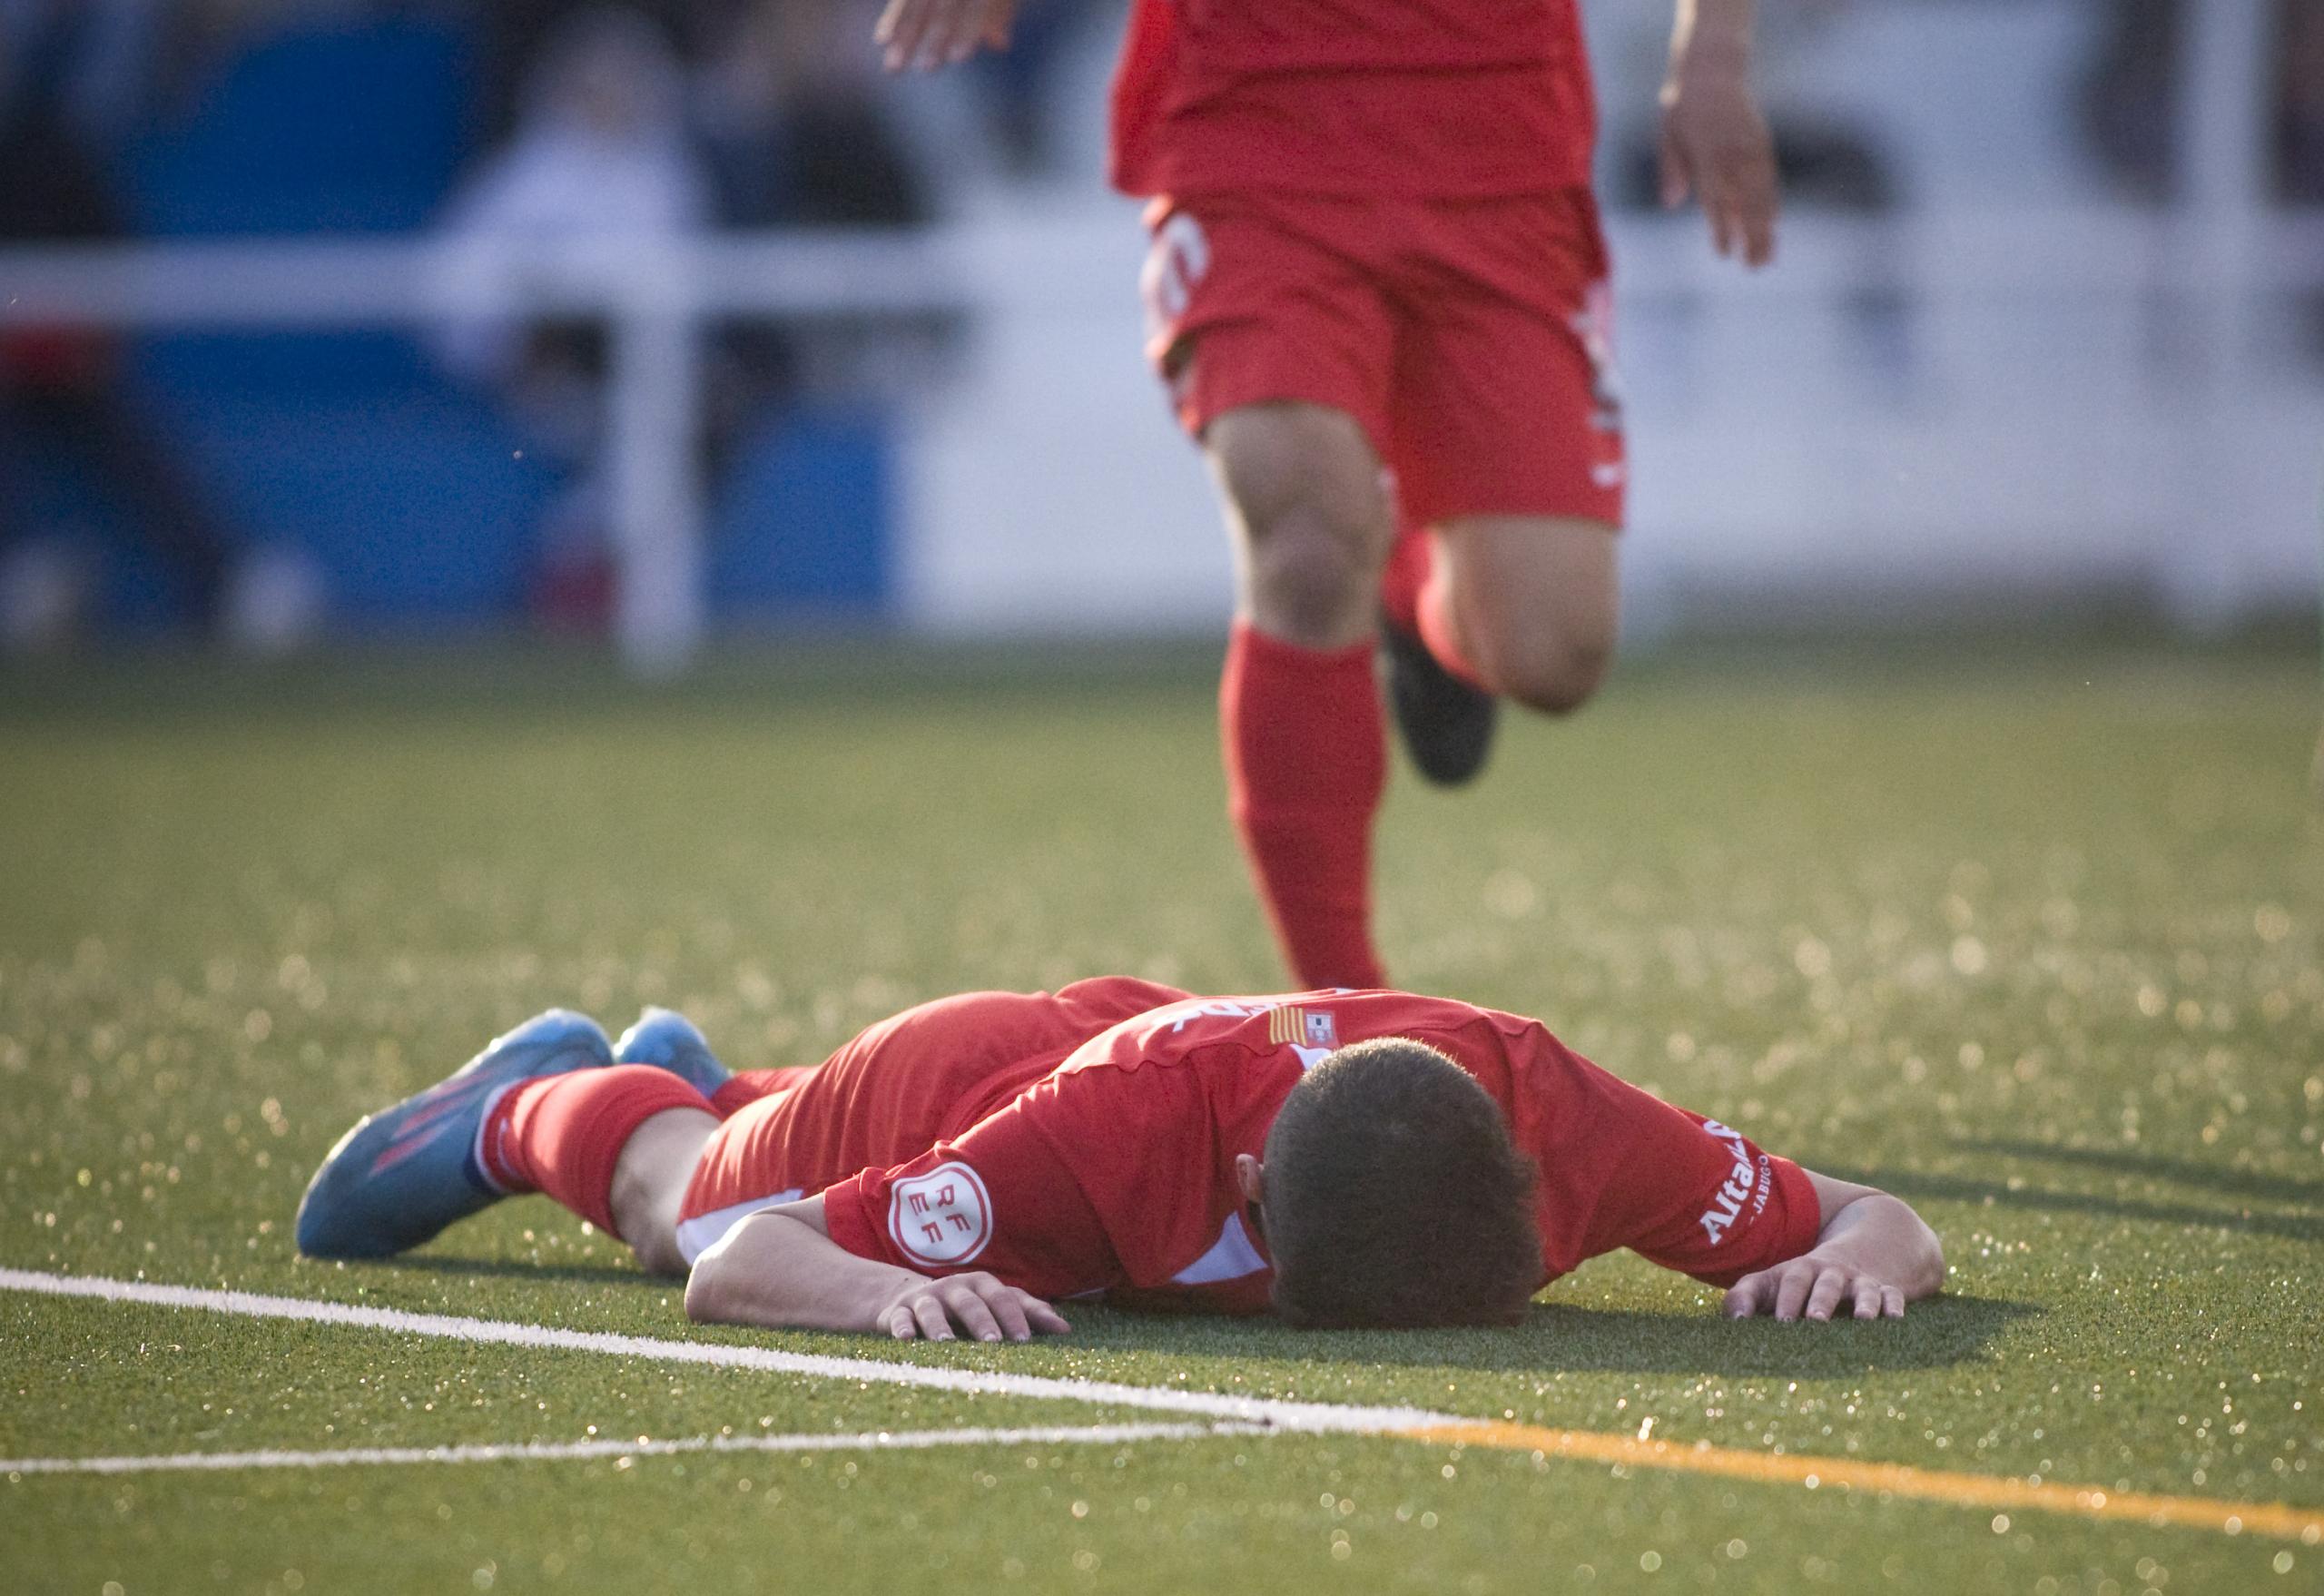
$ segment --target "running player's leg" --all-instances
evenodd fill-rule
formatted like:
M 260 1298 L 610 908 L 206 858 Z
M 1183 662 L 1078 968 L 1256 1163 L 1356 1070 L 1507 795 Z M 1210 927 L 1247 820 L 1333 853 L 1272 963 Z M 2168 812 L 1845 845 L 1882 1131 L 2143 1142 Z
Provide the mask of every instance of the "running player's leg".
M 1579 517 L 1525 516 L 1473 516 L 1451 518 L 1440 527 L 1434 569 L 1421 596 L 1421 626 L 1433 653 L 1461 660 L 1483 687 L 1544 713 L 1565 714 L 1585 704 L 1600 683 L 1613 654 L 1618 623 L 1617 528 L 1606 522 Z
M 1245 196 L 1233 202 L 1199 201 L 1161 213 L 1147 286 L 1156 330 L 1153 355 L 1174 389 L 1184 424 L 1204 443 L 1236 547 L 1238 607 L 1221 683 L 1221 733 L 1231 812 L 1285 960 L 1302 985 L 1369 987 L 1385 984 L 1369 931 L 1370 832 L 1385 782 L 1384 740 L 1373 662 L 1376 592 L 1394 529 L 1378 453 L 1394 330 L 1389 310 L 1361 262 L 1336 241 L 1362 235 L 1346 203 L 1259 202 Z
M 1418 631 L 1448 673 L 1541 711 L 1562 714 L 1586 702 L 1601 680 L 1614 645 L 1618 609 L 1616 547 L 1625 476 L 1619 398 L 1611 369 L 1603 246 L 1589 196 L 1578 191 L 1447 211 L 1433 233 L 1440 251 L 1398 392 L 1396 462 L 1413 515 L 1433 527 L 1433 559 L 1413 606 Z

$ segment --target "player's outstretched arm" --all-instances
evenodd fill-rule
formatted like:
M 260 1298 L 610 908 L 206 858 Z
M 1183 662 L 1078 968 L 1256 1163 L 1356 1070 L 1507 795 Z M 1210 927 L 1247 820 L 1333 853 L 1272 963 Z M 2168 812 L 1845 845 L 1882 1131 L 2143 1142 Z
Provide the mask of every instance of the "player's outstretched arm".
M 758 1212 L 735 1226 L 694 1261 L 685 1293 L 685 1311 L 694 1322 L 883 1334 L 901 1339 L 953 1340 L 957 1332 L 980 1341 L 1027 1341 L 1034 1333 L 1066 1334 L 1069 1327 L 1049 1304 L 980 1271 L 935 1278 L 852 1254 L 828 1238 L 820 1197 Z
M 874 41 L 882 48 L 884 66 L 892 73 L 916 65 L 925 72 L 967 61 L 980 48 L 1007 49 L 1018 0 L 890 0 L 875 27 Z
M 1856 1318 L 1902 1317 L 1907 1304 L 1941 1291 L 1946 1272 L 1941 1245 L 1934 1232 L 1906 1203 L 1870 1187 L 1842 1181 L 1807 1171 L 1821 1206 L 1822 1224 L 1816 1246 L 1801 1256 L 1742 1277 L 1726 1295 L 1723 1310 L 1733 1318 L 1767 1315 L 1781 1320 L 1828 1320 L 1846 1303 Z
M 1778 199 L 1773 140 L 1750 84 L 1754 0 L 1679 0 L 1668 75 L 1660 94 L 1660 196 L 1665 207 L 1677 207 L 1692 193 L 1710 223 L 1716 250 L 1723 257 L 1738 251 L 1753 268 L 1772 258 Z

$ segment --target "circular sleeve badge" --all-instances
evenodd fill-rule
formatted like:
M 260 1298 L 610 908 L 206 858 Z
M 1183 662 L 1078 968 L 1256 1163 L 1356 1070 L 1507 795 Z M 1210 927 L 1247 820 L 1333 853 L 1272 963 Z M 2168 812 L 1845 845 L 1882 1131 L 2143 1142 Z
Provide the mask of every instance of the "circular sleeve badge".
M 967 1263 L 983 1250 L 992 1236 L 991 1199 L 980 1176 L 965 1163 L 948 1161 L 923 1174 L 897 1180 L 892 1185 L 888 1227 L 891 1240 L 905 1256 L 916 1263 L 932 1266 L 950 1266 Z

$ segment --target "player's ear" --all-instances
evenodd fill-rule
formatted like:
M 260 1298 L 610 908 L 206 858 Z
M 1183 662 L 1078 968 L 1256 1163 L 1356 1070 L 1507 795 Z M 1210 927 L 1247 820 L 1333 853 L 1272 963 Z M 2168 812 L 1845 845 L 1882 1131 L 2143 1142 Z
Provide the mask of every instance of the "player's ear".
M 1264 1167 L 1257 1158 L 1245 1152 L 1236 1156 L 1234 1167 L 1237 1186 L 1246 1203 L 1256 1206 L 1264 1202 Z

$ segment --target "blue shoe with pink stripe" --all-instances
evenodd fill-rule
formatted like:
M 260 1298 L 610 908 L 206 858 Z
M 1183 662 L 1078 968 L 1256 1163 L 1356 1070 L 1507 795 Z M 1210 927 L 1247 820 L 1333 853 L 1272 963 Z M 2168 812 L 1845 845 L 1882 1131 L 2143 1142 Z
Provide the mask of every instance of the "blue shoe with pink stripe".
M 714 1057 L 701 1031 L 680 1013 L 662 1008 L 648 1008 L 614 1046 L 616 1063 L 649 1065 L 679 1075 L 708 1099 L 732 1078 L 730 1071 Z
M 418 1095 L 361 1120 L 332 1148 L 309 1186 L 297 1216 L 296 1240 L 300 1253 L 321 1258 L 375 1258 L 391 1256 L 426 1242 L 451 1223 L 487 1207 L 505 1194 L 482 1166 L 479 1138 L 492 1106 L 507 1090 L 527 1080 L 611 1064 L 612 1053 L 602 1030 L 585 1015 L 552 1009 L 502 1036 L 451 1077 Z

